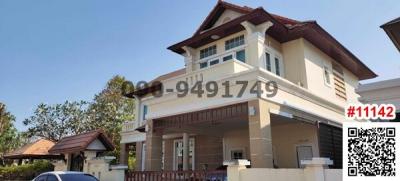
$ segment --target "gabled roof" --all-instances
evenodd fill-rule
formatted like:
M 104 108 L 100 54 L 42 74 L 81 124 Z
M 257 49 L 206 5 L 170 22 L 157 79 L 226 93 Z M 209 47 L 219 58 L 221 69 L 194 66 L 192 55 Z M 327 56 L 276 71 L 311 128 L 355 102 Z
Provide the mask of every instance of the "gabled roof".
M 373 78 L 378 76 L 364 64 L 354 55 L 341 44 L 314 21 L 299 21 L 273 14 L 270 14 L 261 7 L 255 8 L 243 7 L 235 5 L 219 0 L 217 4 L 197 30 L 193 36 L 167 48 L 173 51 L 180 54 L 184 53 L 183 47 L 188 46 L 193 48 L 197 48 L 201 46 L 216 41 L 211 38 L 212 35 L 217 35 L 222 38 L 243 30 L 245 28 L 240 24 L 246 20 L 256 25 L 257 25 L 270 20 L 274 25 L 265 33 L 282 43 L 301 38 L 303 38 L 310 42 L 319 49 L 356 75 L 361 80 Z M 242 13 L 242 15 L 219 26 L 211 28 L 226 9 Z
M 55 143 L 49 140 L 45 139 L 40 139 L 33 142 L 25 145 L 20 148 L 13 151 L 3 156 L 8 159 L 20 159 L 39 158 L 44 158 L 42 159 L 50 158 L 48 159 L 55 158 L 63 158 L 62 156 L 55 154 L 51 154 L 49 153 L 49 149 L 53 147 Z
M 84 151 L 88 147 L 90 143 L 97 139 L 104 145 L 107 150 L 107 151 L 111 151 L 115 148 L 113 144 L 101 129 L 97 130 L 91 131 L 88 132 L 72 136 L 64 137 L 49 150 L 50 153 L 70 153 Z
M 225 10 L 231 10 L 242 14 L 246 14 L 251 13 L 254 9 L 250 7 L 245 6 L 241 6 L 230 3 L 220 0 L 219 0 L 212 10 L 201 24 L 194 34 L 195 35 L 197 35 L 206 30 L 211 28 L 216 22 L 221 15 L 222 15 Z M 270 14 L 276 19 L 283 24 L 292 25 L 299 23 L 299 21 L 273 14 Z

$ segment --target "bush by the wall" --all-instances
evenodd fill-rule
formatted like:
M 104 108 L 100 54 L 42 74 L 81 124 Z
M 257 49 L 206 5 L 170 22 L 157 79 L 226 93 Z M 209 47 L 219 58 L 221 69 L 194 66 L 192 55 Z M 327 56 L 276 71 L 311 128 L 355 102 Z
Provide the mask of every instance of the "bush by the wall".
M 52 171 L 54 170 L 54 166 L 48 161 L 42 160 L 38 161 L 34 161 L 33 163 L 15 166 L 0 167 L 0 180 L 30 180 L 34 178 L 36 176 L 44 172 Z

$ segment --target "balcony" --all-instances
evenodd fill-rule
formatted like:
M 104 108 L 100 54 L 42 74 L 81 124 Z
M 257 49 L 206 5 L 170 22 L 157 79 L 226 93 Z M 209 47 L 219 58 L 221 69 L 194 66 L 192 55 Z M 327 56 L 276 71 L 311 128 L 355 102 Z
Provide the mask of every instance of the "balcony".
M 198 70 L 179 76 L 168 79 L 162 82 L 164 87 L 164 90 L 172 89 L 176 89 L 176 86 L 178 82 L 182 81 L 187 82 L 190 87 L 199 81 L 205 82 L 210 81 L 216 81 L 223 78 L 231 76 L 236 73 L 243 72 L 252 69 L 253 67 L 245 63 L 241 62 L 237 60 L 230 60 L 228 61 L 222 62 L 218 64 L 213 65 L 209 67 Z
M 136 121 L 127 121 L 123 123 L 122 126 L 122 132 L 128 132 L 133 131 L 137 128 Z

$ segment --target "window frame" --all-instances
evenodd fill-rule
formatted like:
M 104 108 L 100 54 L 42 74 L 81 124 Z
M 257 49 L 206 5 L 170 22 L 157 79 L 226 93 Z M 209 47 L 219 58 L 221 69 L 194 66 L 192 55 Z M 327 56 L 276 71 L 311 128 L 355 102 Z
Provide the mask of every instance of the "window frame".
M 200 60 L 204 59 L 208 57 L 210 57 L 214 55 L 218 54 L 217 47 L 217 45 L 215 44 L 213 45 L 211 45 L 206 47 L 199 50 L 199 58 Z M 201 52 L 203 51 L 207 51 L 208 50 L 212 51 L 212 50 L 215 46 L 215 52 L 211 52 L 211 54 L 207 54 Z M 201 55 L 206 54 L 203 56 Z
M 323 75 L 324 83 L 326 86 L 331 88 L 332 86 L 332 72 L 327 65 L 323 65 L 322 70 Z
M 276 50 L 271 47 L 266 46 L 264 54 L 263 69 L 274 74 L 283 78 L 285 77 L 285 72 L 283 58 L 282 54 Z M 269 54 L 270 66 L 271 70 L 268 70 L 267 65 L 267 54 Z M 280 75 L 277 74 L 276 67 L 276 60 L 278 60 L 279 64 L 279 73 Z
M 229 149 L 229 157 L 231 160 L 235 158 L 233 158 L 233 153 L 236 152 L 240 151 L 242 155 L 242 159 L 247 159 L 246 153 L 246 149 L 244 147 L 241 147 L 237 148 L 233 148 Z
M 142 121 L 146 120 L 146 116 L 148 113 L 148 106 L 143 104 L 141 114 L 142 114 L 141 119 L 142 117 Z
M 220 59 L 219 58 L 217 59 L 211 59 L 208 63 L 210 67 L 216 65 L 220 63 Z M 212 63 L 215 62 L 217 63 Z
M 201 60 L 198 62 L 199 68 L 199 69 L 203 69 L 223 63 L 228 61 L 235 60 L 239 61 L 243 63 L 246 63 L 246 44 L 236 47 L 231 49 L 223 53 L 214 55 L 211 56 L 206 59 Z M 236 53 L 241 51 L 245 51 L 245 58 L 244 62 L 241 61 L 237 59 Z M 214 64 L 212 65 L 209 63 L 216 60 L 219 60 L 217 64 Z M 224 61 L 224 58 L 230 56 L 233 58 Z M 207 63 L 205 67 L 201 67 L 202 62 L 203 63 Z
M 240 34 L 242 35 L 239 35 L 224 41 L 224 45 L 225 51 L 227 51 L 246 44 L 246 42 L 244 34 Z M 231 46 L 226 46 L 228 45 L 228 40 L 233 42 L 229 42 L 229 43 L 233 43 L 232 44 Z M 235 44 L 235 40 L 237 39 L 238 41 L 236 42 L 238 42 L 236 46 Z

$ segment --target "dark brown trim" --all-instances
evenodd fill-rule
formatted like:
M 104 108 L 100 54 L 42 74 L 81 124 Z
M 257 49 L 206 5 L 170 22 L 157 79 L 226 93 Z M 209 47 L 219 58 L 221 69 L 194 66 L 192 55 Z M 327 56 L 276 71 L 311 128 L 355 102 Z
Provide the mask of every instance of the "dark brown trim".
M 379 26 L 384 30 L 396 47 L 400 52 L 400 17 L 389 22 L 384 24 L 385 25 Z
M 244 14 L 250 13 L 252 10 L 252 8 L 247 7 L 243 7 L 229 3 L 222 1 L 218 1 L 218 2 L 204 20 L 194 34 L 194 35 L 198 35 L 199 34 L 203 31 L 209 29 L 218 19 L 226 9 L 227 9 L 238 12 Z
M 233 121 L 238 120 L 248 120 L 248 102 L 243 102 L 245 103 L 240 103 L 216 108 L 203 110 L 171 116 L 155 119 L 153 121 L 153 129 L 180 128 L 185 125 L 191 125 L 199 123 L 204 123 L 217 124 L 225 122 Z

